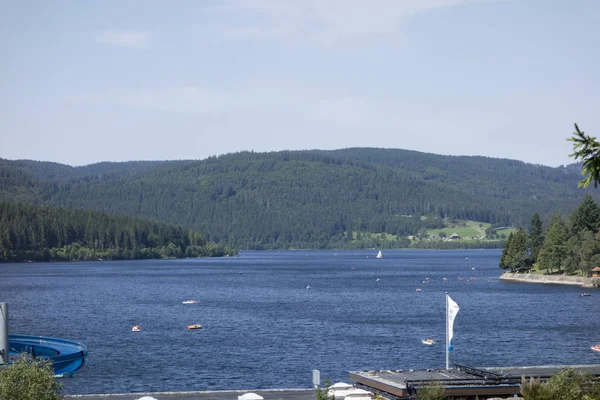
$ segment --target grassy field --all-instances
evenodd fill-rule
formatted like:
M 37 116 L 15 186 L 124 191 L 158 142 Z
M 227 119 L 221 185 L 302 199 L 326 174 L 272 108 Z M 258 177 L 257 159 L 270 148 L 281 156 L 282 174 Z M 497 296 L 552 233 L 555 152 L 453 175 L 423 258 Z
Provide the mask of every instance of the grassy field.
M 439 232 L 444 232 L 447 237 L 455 233 L 459 235 L 462 239 L 469 240 L 475 236 L 480 237 L 485 236 L 485 230 L 490 227 L 491 224 L 487 223 L 483 223 L 467 220 L 462 221 L 456 221 L 456 223 L 452 223 L 447 227 L 439 229 L 433 229 L 427 230 L 427 236 L 439 236 Z M 516 232 L 516 228 L 506 228 L 504 229 L 498 229 L 496 234 L 500 235 L 504 234 L 508 237 L 511 232 Z
M 444 232 L 447 237 L 455 233 L 459 235 L 463 239 L 469 239 L 474 236 L 485 236 L 485 230 L 491 225 L 486 223 L 480 223 L 473 221 L 458 221 L 455 223 L 449 224 L 449 226 L 444 228 L 438 229 L 433 229 L 427 230 L 427 236 L 439 236 L 439 232 Z
M 506 227 L 508 228 L 501 229 L 497 229 L 497 233 L 498 235 L 505 234 L 508 238 L 508 236 L 510 233 L 514 233 L 518 230 L 516 228 Z
M 427 230 L 427 236 L 439 236 L 439 232 L 444 232 L 447 237 L 455 233 L 459 235 L 462 240 L 472 240 L 472 237 L 481 237 L 485 236 L 485 230 L 490 227 L 491 224 L 487 223 L 481 223 L 476 221 L 463 220 L 452 223 L 447 227 L 438 229 L 431 229 Z M 362 240 L 377 238 L 381 238 L 382 233 L 364 232 L 360 232 Z M 498 235 L 504 234 L 508 237 L 509 233 L 516 232 L 516 228 L 505 228 L 497 230 Z M 396 235 L 388 234 L 383 234 L 383 235 L 387 241 L 394 241 L 397 239 Z M 357 232 L 353 232 L 353 241 L 357 240 L 356 239 Z

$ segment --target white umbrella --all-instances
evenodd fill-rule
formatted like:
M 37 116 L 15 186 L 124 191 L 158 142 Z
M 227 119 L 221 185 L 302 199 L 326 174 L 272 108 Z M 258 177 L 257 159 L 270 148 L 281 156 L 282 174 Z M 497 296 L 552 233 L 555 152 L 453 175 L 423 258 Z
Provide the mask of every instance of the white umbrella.
M 246 393 L 246 394 L 239 396 L 238 395 L 238 400 L 263 400 L 263 397 L 255 393 Z

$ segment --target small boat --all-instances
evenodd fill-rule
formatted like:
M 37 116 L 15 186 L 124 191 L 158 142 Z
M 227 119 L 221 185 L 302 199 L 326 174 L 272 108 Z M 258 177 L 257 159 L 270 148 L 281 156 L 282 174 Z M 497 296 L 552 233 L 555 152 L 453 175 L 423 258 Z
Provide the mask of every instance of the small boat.
M 376 281 L 379 282 L 380 280 L 380 278 L 377 278 Z
M 600 344 L 597 345 L 593 346 L 592 345 L 591 350 L 598 352 L 600 352 Z
M 383 257 L 381 250 L 380 249 L 376 257 L 378 259 L 382 259 Z
M 587 297 L 591 295 L 588 293 L 582 293 L 581 292 L 580 297 Z
M 421 292 L 421 288 L 416 288 L 416 292 Z
M 141 331 L 141 327 L 138 325 L 136 325 L 132 327 L 132 332 L 139 332 Z
M 194 304 L 200 302 L 197 300 L 185 300 L 187 301 L 183 301 L 182 304 Z
M 189 330 L 195 330 L 202 329 L 202 325 L 200 324 L 191 324 L 193 325 L 188 325 L 187 328 Z
M 423 339 L 421 340 L 424 345 L 432 345 L 436 342 L 433 339 L 429 338 L 425 339 Z
M 311 287 L 312 286 L 308 285 L 306 287 L 307 291 L 309 289 L 311 289 Z

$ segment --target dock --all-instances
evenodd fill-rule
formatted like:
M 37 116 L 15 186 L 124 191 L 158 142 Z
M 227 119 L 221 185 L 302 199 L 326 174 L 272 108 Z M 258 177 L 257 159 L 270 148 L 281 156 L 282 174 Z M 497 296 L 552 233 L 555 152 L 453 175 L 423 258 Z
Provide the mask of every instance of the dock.
M 415 399 L 419 389 L 426 387 L 434 382 L 440 382 L 444 387 L 446 396 L 451 398 L 482 399 L 502 397 L 507 398 L 520 394 L 519 386 L 523 376 L 527 379 L 539 377 L 542 383 L 569 367 L 579 372 L 586 372 L 596 377 L 600 384 L 600 365 L 578 365 L 477 368 L 455 364 L 453 369 L 399 370 L 385 370 L 351 371 L 348 376 L 355 386 L 371 392 L 373 396 L 379 394 L 383 398 L 391 400 L 406 400 Z M 85 394 L 64 396 L 65 400 L 137 400 L 145 396 L 159 400 L 237 400 L 238 396 L 248 393 L 255 393 L 262 396 L 264 400 L 315 400 L 316 395 L 315 389 L 301 388 L 299 389 L 271 389 L 237 390 L 183 392 L 159 392 L 112 394 Z
M 566 368 L 572 368 L 580 372 L 586 372 L 600 379 L 600 365 L 532 366 L 518 367 L 477 368 L 456 364 L 454 369 L 398 370 L 353 371 L 349 373 L 350 380 L 354 381 L 357 386 L 392 400 L 413 399 L 420 388 L 425 387 L 436 381 L 442 384 L 448 397 L 478 398 L 482 399 L 490 397 L 512 397 L 520 392 L 519 385 L 523 376 L 527 379 L 532 378 L 539 378 L 543 383 Z

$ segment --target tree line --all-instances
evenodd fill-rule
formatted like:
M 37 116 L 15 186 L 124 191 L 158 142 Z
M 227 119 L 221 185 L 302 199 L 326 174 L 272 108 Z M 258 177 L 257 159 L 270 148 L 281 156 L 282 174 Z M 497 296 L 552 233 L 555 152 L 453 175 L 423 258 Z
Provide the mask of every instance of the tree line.
M 566 218 L 559 213 L 555 213 L 550 217 L 547 229 L 543 227 L 543 223 L 538 213 L 535 213 L 531 220 L 530 227 L 528 233 L 521 229 L 508 237 L 500 259 L 500 267 L 511 271 L 524 272 L 529 270 L 535 265 L 549 273 L 563 273 L 571 274 L 580 273 L 584 276 L 590 276 L 593 268 L 600 265 L 600 208 L 588 194 L 578 207 Z
M 185 229 L 133 218 L 112 216 L 95 211 L 64 209 L 0 201 L 0 261 L 29 261 L 74 260 L 174 258 L 191 257 L 211 257 L 237 254 L 232 249 L 218 245 L 205 239 L 201 234 Z
M 119 215 L 156 221 L 203 233 L 208 241 L 240 249 L 410 247 L 406 237 L 428 229 L 443 228 L 443 218 L 467 219 L 504 226 L 523 226 L 535 210 L 545 218 L 554 210 L 569 212 L 585 195 L 575 188 L 580 170 L 572 166 L 555 168 L 487 157 L 452 157 L 394 149 L 353 148 L 333 151 L 285 151 L 266 153 L 242 152 L 199 160 L 156 162 L 102 163 L 81 167 L 73 167 L 54 163 L 0 160 L 0 200 L 75 209 L 90 209 Z

